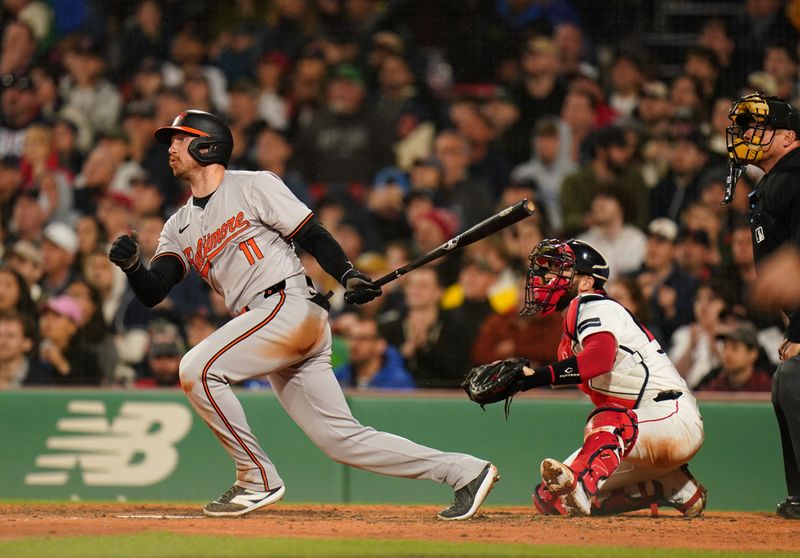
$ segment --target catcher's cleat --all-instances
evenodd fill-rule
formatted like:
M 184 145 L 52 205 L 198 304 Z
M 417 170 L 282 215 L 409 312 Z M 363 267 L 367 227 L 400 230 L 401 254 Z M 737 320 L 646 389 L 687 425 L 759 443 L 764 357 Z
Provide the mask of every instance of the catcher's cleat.
M 494 485 L 500 478 L 496 467 L 489 462 L 476 478 L 463 487 L 454 492 L 455 498 L 453 503 L 448 507 L 439 512 L 438 519 L 449 521 L 456 520 L 465 520 L 471 518 L 476 512 Z
M 203 511 L 206 516 L 217 517 L 234 517 L 241 516 L 278 501 L 283 498 L 285 491 L 285 486 L 281 486 L 266 492 L 256 492 L 241 487 L 237 485 L 234 485 L 218 498 L 204 506 Z
M 558 496 L 567 514 L 571 516 L 588 516 L 591 512 L 591 502 L 582 484 L 576 477 L 573 471 L 566 465 L 551 458 L 545 458 L 541 464 L 541 473 L 544 484 L 553 495 Z
M 777 504 L 776 509 L 776 514 L 782 518 L 791 519 L 800 519 L 800 497 L 794 496 L 788 496 L 787 498 Z

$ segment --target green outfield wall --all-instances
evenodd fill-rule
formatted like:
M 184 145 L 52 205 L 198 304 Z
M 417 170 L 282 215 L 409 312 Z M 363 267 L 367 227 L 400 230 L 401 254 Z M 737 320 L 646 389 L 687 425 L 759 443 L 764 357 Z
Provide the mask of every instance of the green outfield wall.
M 0 499 L 117 500 L 181 500 L 204 501 L 221 494 L 235 480 L 233 465 L 207 427 L 199 420 L 180 391 L 112 391 L 0 391 Z M 544 456 L 565 457 L 578 446 L 590 404 L 581 397 L 518 397 L 506 421 L 500 404 L 487 407 L 486 412 L 457 394 L 356 394 L 348 397 L 355 416 L 363 423 L 444 450 L 470 453 L 494 461 L 503 476 L 487 502 L 491 505 L 527 505 L 538 475 L 538 464 Z M 785 494 L 777 426 L 768 400 L 752 401 L 700 401 L 706 428 L 706 444 L 692 463 L 692 471 L 709 489 L 709 508 L 720 510 L 771 510 Z M 310 443 L 269 392 L 242 392 L 238 393 L 253 428 L 287 484 L 287 502 L 337 502 L 449 503 L 451 489 L 431 482 L 391 478 L 355 470 L 332 462 Z

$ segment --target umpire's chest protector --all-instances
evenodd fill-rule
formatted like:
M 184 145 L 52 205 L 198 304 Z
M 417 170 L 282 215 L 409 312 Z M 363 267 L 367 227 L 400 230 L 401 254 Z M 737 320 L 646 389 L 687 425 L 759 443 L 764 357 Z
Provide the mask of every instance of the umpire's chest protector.
M 761 179 L 749 196 L 750 204 L 750 223 L 754 254 L 756 262 L 767 256 L 791 238 L 791 224 L 793 220 L 800 222 L 800 216 L 797 212 L 797 206 L 800 201 L 800 149 L 795 149 L 780 159 L 773 169 Z

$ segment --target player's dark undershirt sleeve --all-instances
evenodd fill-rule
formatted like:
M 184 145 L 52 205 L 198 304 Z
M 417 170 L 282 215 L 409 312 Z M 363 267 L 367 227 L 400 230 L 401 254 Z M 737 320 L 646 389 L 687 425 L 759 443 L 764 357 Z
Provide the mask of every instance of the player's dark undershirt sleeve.
M 182 280 L 184 275 L 184 267 L 182 262 L 175 256 L 167 254 L 154 260 L 149 270 L 140 262 L 134 271 L 127 273 L 128 280 L 134 292 L 139 300 L 148 307 L 153 307 L 165 298 L 173 286 Z
M 293 237 L 294 241 L 304 250 L 311 254 L 318 262 L 324 271 L 341 282 L 344 274 L 354 266 L 347 258 L 340 245 L 315 217 L 301 227 Z

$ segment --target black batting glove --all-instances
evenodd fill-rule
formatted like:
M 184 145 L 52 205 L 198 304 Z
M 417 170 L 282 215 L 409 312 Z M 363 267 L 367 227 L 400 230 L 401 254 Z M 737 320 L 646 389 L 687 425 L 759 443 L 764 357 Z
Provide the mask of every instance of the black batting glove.
M 343 286 L 347 289 L 344 295 L 345 302 L 349 304 L 363 304 L 372 300 L 381 295 L 382 291 L 381 287 L 377 285 L 367 276 L 356 269 L 352 268 L 345 273 L 342 279 Z
M 127 273 L 133 271 L 138 267 L 140 259 L 140 248 L 134 236 L 124 235 L 119 236 L 112 244 L 109 253 L 109 259 Z

